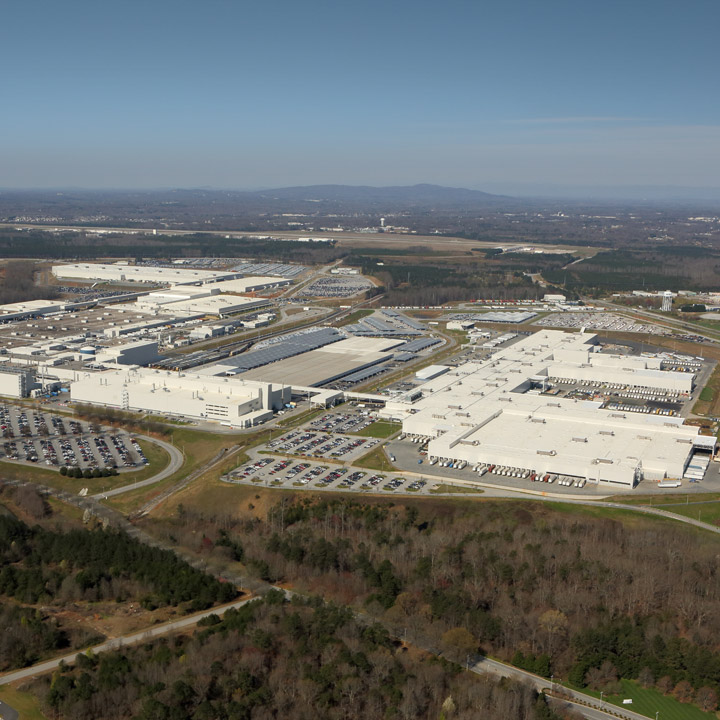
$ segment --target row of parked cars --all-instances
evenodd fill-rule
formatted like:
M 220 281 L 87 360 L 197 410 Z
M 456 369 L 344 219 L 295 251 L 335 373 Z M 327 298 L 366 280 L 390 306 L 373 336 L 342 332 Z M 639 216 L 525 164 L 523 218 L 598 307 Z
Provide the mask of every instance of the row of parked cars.
M 660 407 L 653 408 L 643 405 L 630 405 L 618 403 L 608 403 L 607 409 L 619 411 L 663 415 L 668 416 L 672 416 L 676 415 L 675 410 L 664 408 L 658 408 Z
M 359 415 L 352 413 L 330 413 L 322 416 L 311 422 L 310 426 L 321 431 L 328 432 L 346 433 L 351 431 L 358 432 L 372 424 L 375 419 L 364 415 Z

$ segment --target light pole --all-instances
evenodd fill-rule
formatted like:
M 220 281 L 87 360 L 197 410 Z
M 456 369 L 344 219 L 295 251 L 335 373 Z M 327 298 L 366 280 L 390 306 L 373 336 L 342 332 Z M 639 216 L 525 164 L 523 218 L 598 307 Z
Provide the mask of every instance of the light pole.
M 604 693 L 602 690 L 600 694 L 600 700 L 601 706 L 602 708 L 603 701 L 603 697 Z

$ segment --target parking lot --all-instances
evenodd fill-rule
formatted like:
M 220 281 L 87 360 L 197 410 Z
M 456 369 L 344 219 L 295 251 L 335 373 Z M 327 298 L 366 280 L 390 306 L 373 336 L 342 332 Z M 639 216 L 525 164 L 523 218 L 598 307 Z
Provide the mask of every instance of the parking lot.
M 228 482 L 239 483 L 247 482 L 260 483 L 270 486 L 298 487 L 312 485 L 313 488 L 326 489 L 367 491 L 374 490 L 382 490 L 387 492 L 404 491 L 420 491 L 427 485 L 427 481 L 420 479 L 409 479 L 391 474 L 381 474 L 370 471 L 341 467 L 333 467 L 312 461 L 298 462 L 287 459 L 277 459 L 263 458 L 253 462 L 249 462 L 234 470 L 225 478 Z
M 340 433 L 358 433 L 363 431 L 375 422 L 374 416 L 368 414 L 348 413 L 327 413 L 308 424 L 310 428 L 325 432 Z
M 323 277 L 316 280 L 308 286 L 302 289 L 297 297 L 319 297 L 326 298 L 349 297 L 373 287 L 372 282 L 360 276 L 355 277 Z
M 267 443 L 265 448 L 273 453 L 297 455 L 308 457 L 323 457 L 336 460 L 350 461 L 364 454 L 381 441 L 377 439 L 348 436 L 337 433 L 329 434 L 325 431 L 321 432 L 298 430 L 293 430 Z
M 544 317 L 536 321 L 535 324 L 550 328 L 571 329 L 578 329 L 584 327 L 590 330 L 609 330 L 621 332 L 629 332 L 659 335 L 671 335 L 671 331 L 666 328 L 655 325 L 639 323 L 630 318 L 612 313 L 595 311 L 597 312 L 565 312 Z
M 685 393 L 592 381 L 580 382 L 574 379 L 552 377 L 547 379 L 552 386 L 549 392 L 552 396 L 600 401 L 604 403 L 603 407 L 617 411 L 673 416 L 681 414 L 684 404 L 692 401 L 692 396 Z
M 130 468 L 146 465 L 147 461 L 138 442 L 126 432 L 113 432 L 105 431 L 97 432 L 87 423 L 52 413 L 33 411 L 23 407 L 3 404 L 0 408 L 0 459 L 45 465 L 59 469 L 61 467 L 85 469 Z

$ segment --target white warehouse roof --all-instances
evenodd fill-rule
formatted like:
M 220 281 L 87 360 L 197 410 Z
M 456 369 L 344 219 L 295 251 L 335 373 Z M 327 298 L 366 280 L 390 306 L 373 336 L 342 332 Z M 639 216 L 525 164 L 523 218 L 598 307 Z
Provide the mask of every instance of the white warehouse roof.
M 422 385 L 422 397 L 413 401 L 410 394 L 387 403 L 383 414 L 403 420 L 403 432 L 430 438 L 429 453 L 439 457 L 520 467 L 541 472 L 549 471 L 632 486 L 638 473 L 650 478 L 681 477 L 699 429 L 683 425 L 680 418 L 623 413 L 601 409 L 601 403 L 551 397 L 530 391 L 532 380 L 554 374 L 566 378 L 580 378 L 590 370 L 597 379 L 607 376 L 628 384 L 676 389 L 681 381 L 692 383 L 692 374 L 643 369 L 639 362 L 628 368 L 617 367 L 615 363 L 593 365 L 559 361 L 561 357 L 581 358 L 608 357 L 589 352 L 596 335 L 543 330 L 499 351 L 485 362 L 464 364 Z

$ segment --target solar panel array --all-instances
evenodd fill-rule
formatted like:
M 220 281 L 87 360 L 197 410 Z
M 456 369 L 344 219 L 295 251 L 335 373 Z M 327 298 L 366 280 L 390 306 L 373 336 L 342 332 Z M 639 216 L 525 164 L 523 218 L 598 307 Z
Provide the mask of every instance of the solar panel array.
M 396 322 L 420 331 L 427 329 L 424 325 L 410 318 L 391 309 L 386 308 L 381 311 L 382 313 Z
M 443 342 L 437 338 L 419 338 L 408 342 L 395 349 L 397 350 L 407 352 L 418 352 Z
M 234 271 L 247 275 L 255 275 L 278 276 L 288 278 L 292 278 L 296 277 L 306 270 L 307 266 L 297 265 L 292 265 L 277 263 L 241 263 L 233 268 Z
M 355 372 L 342 378 L 342 382 L 355 383 L 359 382 L 392 369 L 390 363 L 382 365 L 375 365 Z
M 296 336 L 261 349 L 239 356 L 233 357 L 228 364 L 232 364 L 240 373 L 249 370 L 320 348 L 329 344 L 345 339 L 344 335 L 333 328 L 322 328 L 317 331 Z
M 394 354 L 393 359 L 398 362 L 407 362 L 414 359 L 418 357 L 418 355 L 414 353 L 408 352 L 402 352 Z
M 357 336 L 366 337 L 404 338 L 410 335 L 415 335 L 419 333 L 408 329 L 404 330 L 398 329 L 392 329 L 385 331 L 376 329 L 367 325 L 362 323 L 345 326 L 343 329 Z
M 397 321 L 413 329 L 422 331 L 426 329 L 425 325 L 422 324 L 410 318 L 401 315 L 397 319 Z
M 397 332 L 396 328 L 381 320 L 379 320 L 373 317 L 364 318 L 362 322 L 368 325 L 373 328 L 382 332 Z

